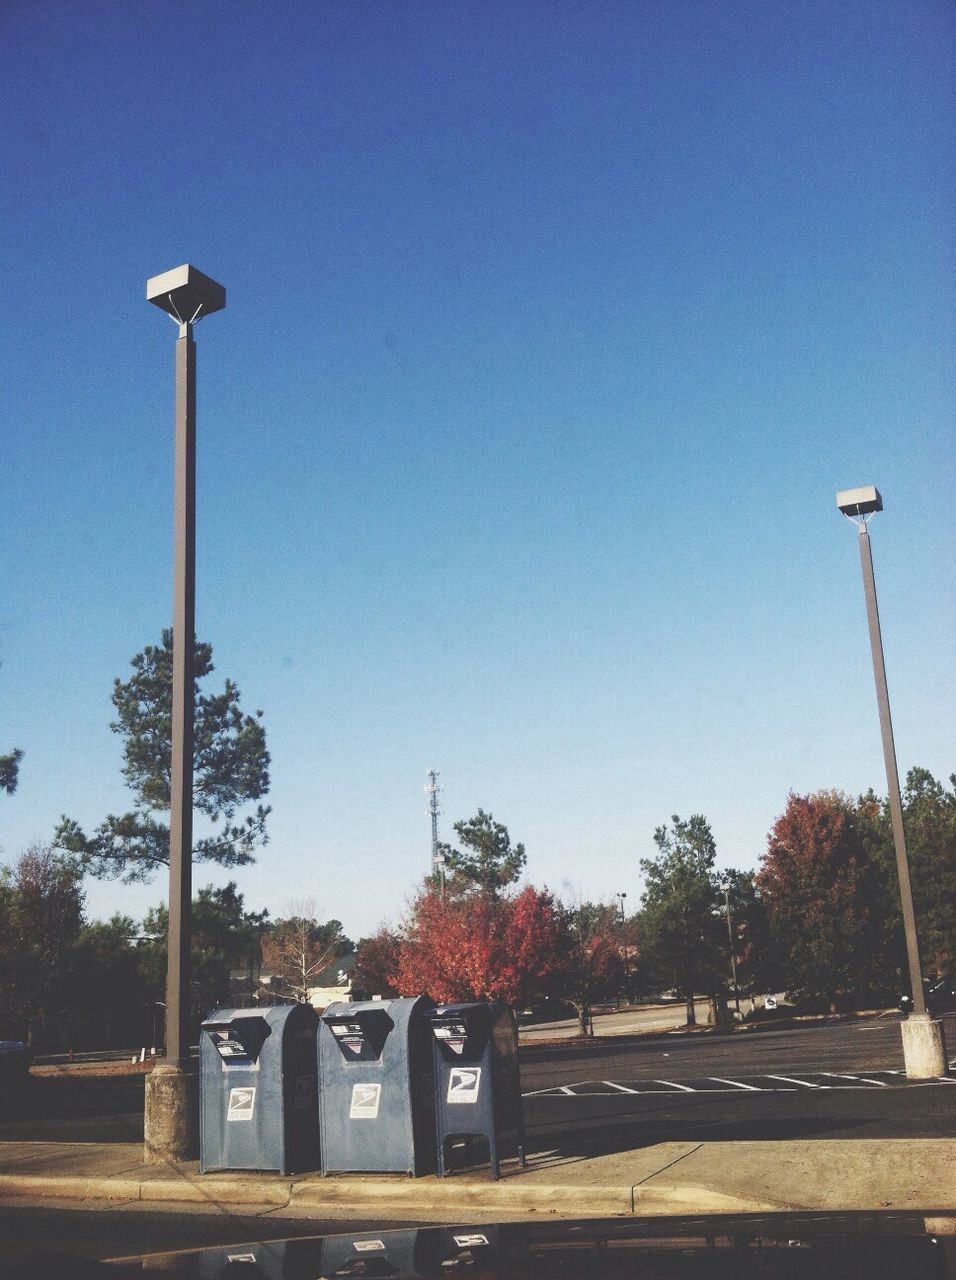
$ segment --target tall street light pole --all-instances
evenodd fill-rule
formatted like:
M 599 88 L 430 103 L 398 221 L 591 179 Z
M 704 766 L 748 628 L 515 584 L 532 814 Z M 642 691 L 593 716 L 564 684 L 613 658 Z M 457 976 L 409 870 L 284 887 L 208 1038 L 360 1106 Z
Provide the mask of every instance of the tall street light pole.
M 167 982 L 166 987 L 166 1059 L 149 1075 L 146 1092 L 145 1159 L 149 1163 L 193 1158 L 196 1149 L 198 1086 L 190 1061 L 190 973 L 193 786 L 193 721 L 195 621 L 195 505 L 196 351 L 192 328 L 200 318 L 225 307 L 225 288 L 192 266 L 185 264 L 148 280 L 145 297 L 176 320 L 179 328 L 175 357 L 175 409 L 172 734 L 170 794 L 170 821 Z
M 838 492 L 836 499 L 839 510 L 858 526 L 860 554 L 870 641 L 898 875 L 913 1011 L 902 1023 L 904 1058 L 907 1077 L 927 1078 L 946 1075 L 947 1064 L 941 1024 L 931 1020 L 926 1010 L 911 887 L 896 755 L 890 710 L 872 556 L 867 526 L 872 515 L 883 509 L 882 497 L 874 485 Z
M 625 906 L 624 901 L 627 896 L 626 892 L 620 892 L 615 895 L 620 900 L 620 913 L 622 932 L 622 957 L 624 976 L 625 995 L 630 1001 L 628 961 Z

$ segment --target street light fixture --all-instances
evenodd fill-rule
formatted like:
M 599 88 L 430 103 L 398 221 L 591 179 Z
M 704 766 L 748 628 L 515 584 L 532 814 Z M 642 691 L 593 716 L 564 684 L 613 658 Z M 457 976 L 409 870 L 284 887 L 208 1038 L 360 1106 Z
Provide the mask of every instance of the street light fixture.
M 913 1011 L 901 1024 L 907 1077 L 924 1078 L 946 1075 L 947 1065 L 941 1025 L 931 1020 L 926 1010 L 909 871 L 898 771 L 889 702 L 871 549 L 867 526 L 873 515 L 883 509 L 882 495 L 874 485 L 837 492 L 836 502 L 840 511 L 858 526 L 861 563 L 892 826 L 913 1005 Z
M 627 892 L 619 892 L 614 895 L 620 902 L 620 913 L 622 933 L 622 958 L 624 973 L 624 985 L 626 999 L 630 1000 L 627 944 L 626 933 L 626 921 L 624 901 L 627 896 Z
M 740 1008 L 739 991 L 737 975 L 735 948 L 729 895 L 731 886 L 727 879 L 720 883 L 720 888 L 724 895 L 725 902 L 728 936 L 735 1004 L 737 1015 L 740 1016 Z
M 201 318 L 225 307 L 225 288 L 190 264 L 185 264 L 147 280 L 145 297 L 179 323 L 175 360 L 175 409 L 172 736 L 171 768 L 167 984 L 166 995 L 166 1058 L 147 1079 L 146 1102 L 145 1158 L 148 1163 L 192 1158 L 197 1138 L 197 1082 L 190 1068 L 190 979 L 195 607 L 195 485 L 196 355 L 192 327 Z

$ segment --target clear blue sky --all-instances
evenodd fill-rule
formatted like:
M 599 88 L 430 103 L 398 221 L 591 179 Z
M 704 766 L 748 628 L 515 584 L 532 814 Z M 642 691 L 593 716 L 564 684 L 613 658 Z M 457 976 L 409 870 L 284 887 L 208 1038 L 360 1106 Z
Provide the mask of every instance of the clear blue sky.
M 0 220 L 3 581 L 0 633 L 0 750 L 25 750 L 18 793 L 0 799 L 0 857 L 10 862 L 68 813 L 87 827 L 128 806 L 110 700 L 112 681 L 170 619 L 173 324 L 143 300 L 145 278 L 188 260 L 227 285 L 228 309 L 199 326 L 198 630 L 251 709 L 263 709 L 273 758 L 271 841 L 256 867 L 233 874 L 253 908 L 310 896 L 355 938 L 395 915 L 429 864 L 424 770 L 441 771 L 444 834 L 482 805 L 526 843 L 531 881 L 598 899 L 623 890 L 635 906 L 654 827 L 674 812 L 711 819 L 722 865 L 754 866 L 789 790 L 885 788 L 855 533 L 834 508 L 836 489 L 876 482 L 887 505 L 872 530 L 900 767 L 956 768 L 953 685 L 954 14 L 945 0 L 698 2 L 691 0 L 342 0 L 338 2 L 5 0 L 0 17 L 2 216 Z M 139 913 L 167 895 L 160 877 L 147 888 L 90 883 L 90 914 Z M 198 867 L 197 884 L 228 878 Z

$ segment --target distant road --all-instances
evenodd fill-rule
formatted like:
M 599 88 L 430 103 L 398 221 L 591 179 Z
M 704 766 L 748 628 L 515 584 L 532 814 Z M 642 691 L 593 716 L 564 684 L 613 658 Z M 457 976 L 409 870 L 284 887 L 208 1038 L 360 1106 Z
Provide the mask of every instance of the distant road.
M 686 1025 L 686 1005 L 682 1002 L 641 1009 L 594 1014 L 594 1030 L 596 1035 L 607 1034 L 633 1034 L 673 1029 Z M 520 1042 L 573 1037 L 579 1034 L 578 1020 L 574 1018 L 545 1024 L 541 1023 L 520 1027 Z M 709 1009 L 708 1000 L 695 1002 L 695 1014 L 699 1025 L 706 1025 Z
M 812 1021 L 787 1027 L 739 1032 L 725 1036 L 709 1034 L 666 1034 L 631 1040 L 627 1036 L 595 1043 L 559 1044 L 526 1043 L 526 1032 L 522 1031 L 521 1069 L 523 1086 L 539 1089 L 567 1085 L 581 1079 L 644 1080 L 670 1076 L 678 1081 L 709 1076 L 721 1077 L 762 1073 L 801 1075 L 808 1072 L 901 1072 L 904 1067 L 899 1014 L 891 1014 L 838 1022 Z M 946 1015 L 943 1020 L 950 1060 L 956 1058 L 956 1015 Z

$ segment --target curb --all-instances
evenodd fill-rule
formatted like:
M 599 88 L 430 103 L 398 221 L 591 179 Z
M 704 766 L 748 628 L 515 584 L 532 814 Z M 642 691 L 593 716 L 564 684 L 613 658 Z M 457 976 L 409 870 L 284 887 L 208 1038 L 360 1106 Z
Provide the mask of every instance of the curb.
M 472 1212 L 510 1216 L 521 1214 L 567 1218 L 834 1211 L 825 1194 L 815 1203 L 812 1197 L 772 1199 L 725 1192 L 693 1182 L 673 1184 L 580 1185 L 529 1183 L 514 1174 L 499 1181 L 465 1182 L 453 1179 L 381 1177 L 278 1178 L 258 1181 L 211 1178 L 189 1172 L 175 1178 L 101 1177 L 8 1174 L 0 1176 L 0 1202 L 51 1199 L 79 1201 L 138 1202 L 158 1209 L 187 1204 L 205 1205 L 210 1212 L 222 1211 L 228 1206 L 253 1206 L 261 1210 L 297 1211 L 302 1218 L 317 1216 L 325 1209 L 363 1210 L 372 1214 L 403 1211 L 410 1217 L 437 1212 L 444 1219 L 464 1220 Z M 889 1206 L 892 1201 L 872 1192 L 857 1208 L 868 1213 Z M 909 1208 L 906 1193 L 892 1208 Z M 952 1215 L 953 1207 L 941 1210 Z
M 87 1199 L 140 1200 L 141 1180 L 126 1178 L 107 1179 L 37 1175 L 29 1176 L 5 1175 L 0 1177 L 0 1198 L 52 1197 L 83 1200 Z
M 391 1207 L 464 1217 L 472 1210 L 513 1213 L 548 1214 L 562 1217 L 660 1215 L 680 1213 L 721 1213 L 810 1211 L 812 1206 L 732 1195 L 694 1184 L 649 1187 L 642 1185 L 605 1186 L 508 1185 L 508 1178 L 499 1183 L 446 1184 L 437 1180 L 368 1181 L 352 1178 L 254 1183 L 193 1179 L 73 1178 L 50 1176 L 16 1177 L 0 1176 L 0 1199 L 15 1198 L 135 1201 L 156 1205 L 199 1204 L 301 1209 L 305 1218 L 326 1207 L 368 1207 L 377 1212 Z
M 331 1204 L 373 1204 L 376 1208 L 387 1205 L 434 1210 L 460 1215 L 468 1210 L 477 1208 L 498 1211 L 548 1212 L 570 1216 L 577 1214 L 598 1214 L 619 1215 L 632 1213 L 632 1187 L 624 1186 L 509 1185 L 507 1178 L 498 1183 L 462 1183 L 420 1180 L 413 1182 L 359 1182 L 353 1179 L 329 1179 L 320 1184 L 309 1182 L 294 1185 L 290 1203 L 318 1207 Z
M 753 1199 L 715 1191 L 711 1188 L 688 1184 L 683 1186 L 659 1186 L 652 1188 L 637 1186 L 633 1188 L 633 1206 L 630 1212 L 636 1215 L 717 1214 L 804 1212 L 816 1211 L 788 1202 Z
M 468 1184 L 427 1179 L 375 1181 L 333 1177 L 319 1181 L 245 1182 L 202 1179 L 77 1178 L 49 1175 L 24 1176 L 0 1175 L 0 1199 L 51 1198 L 78 1200 L 119 1200 L 158 1204 L 255 1205 L 261 1207 L 284 1208 L 294 1206 L 313 1210 L 328 1206 L 394 1206 L 459 1213 L 471 1209 L 563 1213 L 568 1216 L 598 1214 L 620 1215 L 633 1213 L 634 1197 L 631 1185 L 612 1187 L 549 1185 L 508 1185 L 509 1181 Z

